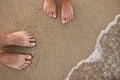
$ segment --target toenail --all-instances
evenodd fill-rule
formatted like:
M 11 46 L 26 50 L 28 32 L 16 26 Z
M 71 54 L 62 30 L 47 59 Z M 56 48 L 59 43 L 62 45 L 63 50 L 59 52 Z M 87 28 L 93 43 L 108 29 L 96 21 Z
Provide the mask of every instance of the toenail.
M 34 46 L 35 46 L 35 43 L 31 44 Z
M 54 18 L 56 18 L 56 15 L 53 15 Z
M 29 56 L 28 59 L 31 59 L 32 57 L 33 56 Z
M 63 24 L 65 24 L 65 21 L 62 21 Z

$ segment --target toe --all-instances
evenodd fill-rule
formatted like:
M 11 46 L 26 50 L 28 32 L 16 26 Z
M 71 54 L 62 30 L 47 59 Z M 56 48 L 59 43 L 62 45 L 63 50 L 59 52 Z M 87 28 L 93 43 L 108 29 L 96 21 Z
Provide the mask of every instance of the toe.
M 71 19 L 70 17 L 68 21 L 69 21 L 70 23 Z
M 73 18 L 73 17 L 72 15 L 69 20 L 70 22 Z
M 29 66 L 29 64 L 24 64 L 21 66 L 25 67 Z
M 71 18 L 68 18 L 67 21 L 67 23 L 70 22 Z
M 56 18 L 56 10 L 53 10 L 53 18 Z
M 73 18 L 73 16 L 71 16 L 70 19 L 71 21 Z
M 26 66 L 25 65 L 21 65 L 21 66 L 18 67 L 22 69 L 26 68 Z
M 48 10 L 46 13 L 48 16 L 50 14 Z
M 30 42 L 32 43 L 29 42 L 28 46 L 30 47 L 34 47 L 35 46 L 35 42 Z
M 28 64 L 24 64 L 24 66 L 28 67 L 30 65 Z
M 36 44 L 34 39 L 28 39 L 27 43 L 26 41 L 24 45 L 24 46 L 29 47 L 34 47 Z
M 51 17 L 52 12 L 51 14 L 51 12 L 47 10 L 47 15 Z
M 31 60 L 32 58 L 32 56 L 30 55 L 26 55 L 25 58 L 25 60 Z
M 28 36 L 29 39 L 34 39 L 34 37 L 32 36 Z
M 35 39 L 29 39 L 30 42 L 35 42 Z
M 69 22 L 69 18 L 67 18 L 66 21 L 67 24 Z
M 22 70 L 25 66 L 24 65 L 20 65 L 15 69 Z
M 72 17 L 70 17 L 69 20 L 70 22 L 72 19 Z
M 65 23 L 67 23 L 71 21 L 72 19 L 72 17 L 68 18 L 67 17 Z
M 54 12 L 50 11 L 50 15 L 48 16 L 52 17 L 52 13 Z
M 65 24 L 68 23 L 68 18 L 65 19 Z
M 31 64 L 32 62 L 28 60 L 27 61 L 26 60 L 24 64 Z
M 62 18 L 62 23 L 65 24 L 66 20 L 66 18 Z
M 17 69 L 16 67 L 17 70 L 21 70 L 22 68 L 20 65 Z

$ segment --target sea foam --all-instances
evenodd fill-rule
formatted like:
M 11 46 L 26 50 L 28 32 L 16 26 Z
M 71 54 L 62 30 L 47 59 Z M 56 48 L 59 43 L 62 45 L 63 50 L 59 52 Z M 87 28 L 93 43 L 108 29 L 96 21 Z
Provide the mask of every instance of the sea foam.
M 100 41 L 103 36 L 110 31 L 112 27 L 116 27 L 113 25 L 118 24 L 120 24 L 119 21 L 120 23 L 120 15 L 117 15 L 114 20 L 115 21 L 110 22 L 108 25 L 108 27 L 101 31 L 99 36 L 98 37 L 96 41 L 96 45 L 94 50 L 88 58 L 81 61 L 76 65 L 78 66 L 73 67 L 67 76 L 65 80 L 70 80 L 70 78 L 72 74 L 74 71 L 74 70 L 78 69 L 81 65 L 81 64 L 86 63 L 88 63 L 100 61 L 102 60 L 102 53 L 103 51 L 101 47 Z

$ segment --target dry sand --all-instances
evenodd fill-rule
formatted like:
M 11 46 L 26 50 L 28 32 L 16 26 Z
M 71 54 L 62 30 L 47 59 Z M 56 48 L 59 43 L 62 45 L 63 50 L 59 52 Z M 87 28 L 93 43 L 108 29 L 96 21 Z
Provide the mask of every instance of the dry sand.
M 15 70 L 7 67 L 3 65 L 0 65 L 0 80 L 64 80 L 72 68 L 73 67 L 81 60 L 87 58 L 94 49 L 96 43 L 96 39 L 102 29 L 103 29 L 107 26 L 109 22 L 113 20 L 116 15 L 120 13 L 120 0 L 71 0 L 74 8 L 74 19 L 69 23 L 63 26 L 60 22 L 60 15 L 59 13 L 57 19 L 52 19 L 46 16 L 43 11 L 43 0 L 0 0 L 0 24 L 1 30 L 0 28 L 0 33 L 10 33 L 16 31 L 23 30 L 27 30 L 33 33 L 37 41 L 37 46 L 34 48 L 11 47 L 1 47 L 1 50 L 2 49 L 9 52 L 26 53 L 32 54 L 34 58 L 33 57 L 33 62 L 31 66 L 24 70 L 20 71 Z M 58 11 L 60 14 L 60 1 L 58 0 Z

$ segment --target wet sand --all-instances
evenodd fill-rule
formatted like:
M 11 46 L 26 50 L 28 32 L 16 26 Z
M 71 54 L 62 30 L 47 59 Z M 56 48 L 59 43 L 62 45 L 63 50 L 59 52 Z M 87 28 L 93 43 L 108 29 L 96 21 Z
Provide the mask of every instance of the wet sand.
M 65 80 L 119 80 L 120 78 L 120 49 L 119 50 L 120 46 L 120 15 L 117 15 L 115 19 L 115 20 L 110 23 L 109 23 L 108 27 L 105 28 L 107 29 L 102 30 L 100 34 L 97 39 L 95 49 L 88 58 L 81 61 L 79 63 L 77 66 L 73 67 L 69 74 L 66 78 Z
M 33 57 L 32 65 L 26 69 L 19 71 L 9 68 L 1 64 L 0 65 L 0 80 L 65 80 L 65 79 L 72 68 L 77 65 L 80 61 L 87 58 L 93 51 L 96 44 L 96 41 L 97 37 L 102 29 L 105 29 L 109 22 L 113 21 L 114 17 L 120 13 L 120 1 L 118 0 L 115 1 L 111 0 L 100 0 L 102 1 L 96 0 L 72 0 L 72 2 L 74 9 L 74 19 L 69 23 L 65 25 L 62 25 L 60 21 L 60 1 L 58 1 L 58 9 L 59 13 L 57 18 L 56 19 L 52 19 L 45 15 L 43 11 L 43 1 L 41 0 L 28 0 L 30 1 L 24 0 L 0 0 L 0 24 L 1 30 L 0 28 L 0 33 L 10 33 L 16 31 L 23 30 L 27 30 L 33 33 L 37 41 L 37 45 L 35 48 L 31 48 L 15 47 L 14 46 L 10 47 L 1 47 L 1 49 L 12 53 L 21 53 L 32 54 L 34 58 Z M 76 80 L 77 76 L 73 79 Z

